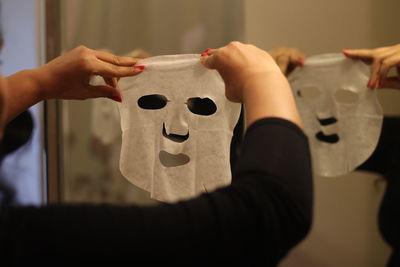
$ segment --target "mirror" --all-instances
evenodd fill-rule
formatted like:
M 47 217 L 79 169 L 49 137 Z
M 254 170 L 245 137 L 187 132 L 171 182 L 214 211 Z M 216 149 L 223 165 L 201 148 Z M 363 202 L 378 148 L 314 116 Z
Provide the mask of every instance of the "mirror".
M 400 4 L 399 0 L 311 1 L 217 0 L 171 0 L 167 1 L 155 0 L 140 1 L 136 0 L 61 0 L 59 5 L 61 29 L 59 39 L 61 50 L 68 50 L 82 44 L 92 49 L 105 49 L 117 54 L 154 55 L 203 52 L 205 48 L 222 46 L 232 40 L 239 40 L 254 44 L 266 50 L 282 46 L 296 47 L 308 55 L 336 52 L 340 52 L 342 48 L 371 48 L 400 43 L 400 38 L 395 29 L 400 22 L 398 14 Z M 315 176 L 315 208 L 313 228 L 308 238 L 291 252 L 280 267 L 315 266 L 366 267 L 385 266 L 390 250 L 380 234 L 377 224 L 377 215 L 386 184 L 383 178 L 376 173 L 357 171 L 342 177 L 327 178 Z M 120 134 L 118 116 L 114 111 L 113 102 L 103 99 L 84 101 L 64 101 L 61 108 L 62 158 L 60 193 L 62 202 L 97 202 L 149 204 L 154 203 L 143 190 L 138 189 L 121 176 L 119 170 Z M 392 90 L 380 90 L 378 95 L 386 115 L 400 115 L 400 94 Z
M 114 1 L 102 0 L 61 0 L 60 5 L 61 30 L 60 34 L 61 50 L 69 50 L 81 44 L 93 49 L 104 49 L 119 55 L 131 55 L 140 56 L 191 53 L 201 54 L 208 47 L 217 48 L 231 41 L 243 39 L 243 0 L 235 0 L 203 1 L 197 0 L 188 1 L 178 0 L 163 1 L 155 0 L 138 1 L 132 0 L 118 0 Z M 125 204 L 132 203 L 144 205 L 154 203 L 147 192 L 133 185 L 122 176 L 119 169 L 119 157 L 121 142 L 121 133 L 117 108 L 113 101 L 106 99 L 96 99 L 83 101 L 62 101 L 62 154 L 63 162 L 60 192 L 62 202 L 102 202 Z M 168 104 L 162 99 L 149 97 L 141 99 L 139 105 L 143 108 L 155 107 L 159 108 Z M 189 99 L 188 108 L 204 115 L 211 115 L 216 110 L 203 110 L 196 99 Z

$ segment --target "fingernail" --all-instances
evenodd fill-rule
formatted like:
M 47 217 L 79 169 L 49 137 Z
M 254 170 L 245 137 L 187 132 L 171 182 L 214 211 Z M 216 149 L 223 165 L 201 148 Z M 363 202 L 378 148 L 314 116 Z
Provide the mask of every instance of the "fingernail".
M 205 52 L 209 52 L 211 49 L 212 48 L 209 48 L 205 49 Z
M 367 88 L 371 88 L 371 83 L 370 80 L 367 84 Z
M 139 66 L 135 66 L 135 69 L 143 70 L 145 67 L 146 66 L 140 65 Z
M 206 56 L 208 54 L 206 53 L 202 53 L 201 56 Z
M 114 96 L 112 97 L 111 98 L 111 99 L 118 102 L 122 102 L 122 98 L 119 96 Z

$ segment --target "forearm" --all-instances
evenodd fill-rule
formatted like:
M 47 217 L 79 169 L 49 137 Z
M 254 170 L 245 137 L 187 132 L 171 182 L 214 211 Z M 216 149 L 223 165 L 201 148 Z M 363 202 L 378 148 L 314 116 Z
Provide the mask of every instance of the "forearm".
M 247 82 L 243 91 L 243 100 L 245 109 L 246 127 L 250 125 L 256 120 L 267 117 L 275 117 L 285 119 L 291 121 L 301 128 L 302 128 L 302 124 L 290 86 L 287 80 L 281 72 L 269 72 L 267 73 L 263 73 L 257 74 L 252 77 L 248 77 Z
M 41 88 L 37 71 L 37 69 L 31 70 L 24 70 L 16 73 L 5 78 L 8 85 L 6 95 L 7 110 L 6 115 L 6 122 L 9 122 L 19 114 L 31 106 L 39 102 L 44 99 L 43 92 L 43 88 Z

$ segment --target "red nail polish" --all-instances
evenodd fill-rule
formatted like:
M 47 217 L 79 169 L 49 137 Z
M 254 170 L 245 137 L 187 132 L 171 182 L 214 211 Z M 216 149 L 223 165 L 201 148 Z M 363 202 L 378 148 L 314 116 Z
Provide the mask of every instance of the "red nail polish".
M 118 102 L 122 102 L 122 100 L 120 96 L 114 96 L 110 99 L 114 99 L 113 100 Z
M 136 69 L 143 70 L 145 67 L 146 66 L 140 65 L 139 66 L 135 66 Z
M 206 53 L 202 53 L 201 56 L 206 56 L 208 54 Z
M 205 52 L 209 52 L 211 49 L 212 48 L 209 48 L 205 49 Z
M 371 88 L 371 83 L 370 80 L 367 84 L 367 88 Z

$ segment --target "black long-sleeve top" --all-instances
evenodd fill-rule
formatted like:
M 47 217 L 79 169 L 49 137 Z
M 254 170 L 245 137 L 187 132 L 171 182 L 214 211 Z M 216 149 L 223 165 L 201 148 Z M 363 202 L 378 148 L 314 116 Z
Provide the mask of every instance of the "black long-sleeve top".
M 17 263 L 50 262 L 54 264 L 87 262 L 94 263 L 129 263 L 134 266 L 152 263 L 182 263 L 186 265 L 201 265 L 219 262 L 226 263 L 241 263 L 246 266 L 256 263 L 262 266 L 276 266 L 292 247 L 302 240 L 308 232 L 311 224 L 312 208 L 312 178 L 310 156 L 307 138 L 297 126 L 286 120 L 275 118 L 265 118 L 254 123 L 247 129 L 236 171 L 231 185 L 186 201 L 149 207 L 98 205 L 65 205 L 57 206 L 6 208 L 0 211 L 0 263 Z
M 358 169 L 372 171 L 383 175 L 387 183 L 385 192 L 383 196 L 378 215 L 378 225 L 382 236 L 391 247 L 392 249 L 392 253 L 387 264 L 387 267 L 396 267 L 400 266 L 400 181 L 400 117 L 392 117 L 386 116 L 383 121 L 382 130 L 378 144 L 374 152 L 366 162 L 361 165 Z

